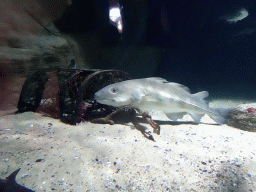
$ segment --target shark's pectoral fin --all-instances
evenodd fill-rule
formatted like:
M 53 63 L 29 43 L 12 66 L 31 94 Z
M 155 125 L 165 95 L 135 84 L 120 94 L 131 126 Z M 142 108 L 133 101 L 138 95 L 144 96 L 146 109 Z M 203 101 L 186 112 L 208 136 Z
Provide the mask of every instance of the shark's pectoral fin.
M 185 112 L 175 113 L 171 113 L 165 112 L 165 114 L 170 120 L 177 121 L 177 119 L 181 119 L 186 113 Z
M 145 95 L 143 94 L 139 94 L 141 93 L 133 92 L 135 93 L 131 94 L 130 100 L 132 101 L 130 102 L 142 102 L 140 101 L 144 100 Z
M 192 118 L 196 123 L 200 123 L 201 119 L 204 115 L 205 114 L 200 114 L 190 113 L 190 115 Z

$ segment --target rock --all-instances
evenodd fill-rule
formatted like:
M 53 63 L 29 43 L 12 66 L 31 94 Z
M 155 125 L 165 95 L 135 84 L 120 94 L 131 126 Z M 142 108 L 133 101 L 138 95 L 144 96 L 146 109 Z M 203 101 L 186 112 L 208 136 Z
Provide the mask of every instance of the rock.
M 88 68 L 89 66 L 80 55 L 80 49 L 78 43 L 69 36 L 61 34 L 54 25 L 53 21 L 59 17 L 64 10 L 68 3 L 68 1 L 57 0 L 51 1 L 44 1 L 40 0 L 36 1 L 30 0 L 24 0 L 20 1 L 16 0 L 1 1 L 0 8 L 0 62 L 0 117 L 14 112 L 18 103 L 20 93 L 25 80 L 26 76 L 38 70 L 46 69 L 67 68 L 71 59 L 76 59 L 77 68 Z
M 256 103 L 252 103 L 248 104 L 241 104 L 232 109 L 229 116 L 228 125 L 231 126 L 248 131 L 251 131 L 256 132 Z

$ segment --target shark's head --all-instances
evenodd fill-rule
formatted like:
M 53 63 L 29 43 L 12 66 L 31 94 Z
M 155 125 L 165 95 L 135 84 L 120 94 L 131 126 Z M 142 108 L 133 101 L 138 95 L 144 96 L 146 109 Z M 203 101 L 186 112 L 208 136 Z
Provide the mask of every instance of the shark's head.
M 119 83 L 115 83 L 107 86 L 95 93 L 95 96 L 94 96 L 97 101 L 102 104 L 109 105 L 116 107 L 120 107 L 126 105 L 130 105 L 135 102 L 138 101 L 140 96 L 139 91 L 131 80 L 127 80 L 129 81 L 124 81 Z

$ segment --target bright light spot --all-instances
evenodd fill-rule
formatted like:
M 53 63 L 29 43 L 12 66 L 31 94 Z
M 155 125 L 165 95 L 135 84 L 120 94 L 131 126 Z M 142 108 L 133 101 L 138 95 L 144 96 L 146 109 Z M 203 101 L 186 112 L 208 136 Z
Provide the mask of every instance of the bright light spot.
M 118 23 L 118 28 L 119 32 L 122 32 L 122 24 L 120 20 Z
M 115 22 L 118 17 L 121 17 L 120 10 L 119 8 L 112 8 L 109 12 L 109 16 L 111 20 Z
M 121 15 L 119 7 L 113 7 L 115 8 L 111 8 L 109 12 L 109 17 L 112 22 L 111 23 L 115 26 L 116 26 L 120 34 L 122 31 L 122 22 Z

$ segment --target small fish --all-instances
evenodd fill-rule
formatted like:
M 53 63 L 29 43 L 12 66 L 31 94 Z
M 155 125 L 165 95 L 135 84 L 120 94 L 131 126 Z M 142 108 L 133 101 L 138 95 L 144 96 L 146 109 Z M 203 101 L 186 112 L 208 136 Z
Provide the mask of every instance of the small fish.
M 249 15 L 248 11 L 246 9 L 242 8 L 243 9 L 240 9 L 229 14 L 225 15 L 219 18 L 225 20 L 227 22 L 232 23 L 236 23 L 236 22 L 245 18 Z
M 164 79 L 156 77 L 151 77 L 153 78 L 148 78 L 129 80 L 109 85 L 103 88 L 95 93 L 95 98 L 99 103 L 116 107 L 119 107 L 127 105 L 134 107 L 140 108 L 142 110 L 150 110 L 163 111 L 168 118 L 175 121 L 183 117 L 183 115 L 188 114 L 192 117 L 195 122 L 199 123 L 202 117 L 205 114 L 209 115 L 217 124 L 222 124 L 227 120 L 222 117 L 218 111 L 210 108 L 203 99 L 209 95 L 207 91 L 199 92 L 195 94 L 191 94 L 188 88 L 182 85 L 177 83 L 169 82 Z
M 5 180 L 1 179 L 0 180 L 0 192 L 34 192 L 34 191 L 27 188 L 23 186 L 18 184 L 15 180 L 15 179 L 17 175 L 20 170 L 21 169 L 17 169 L 17 170 L 10 174 Z

